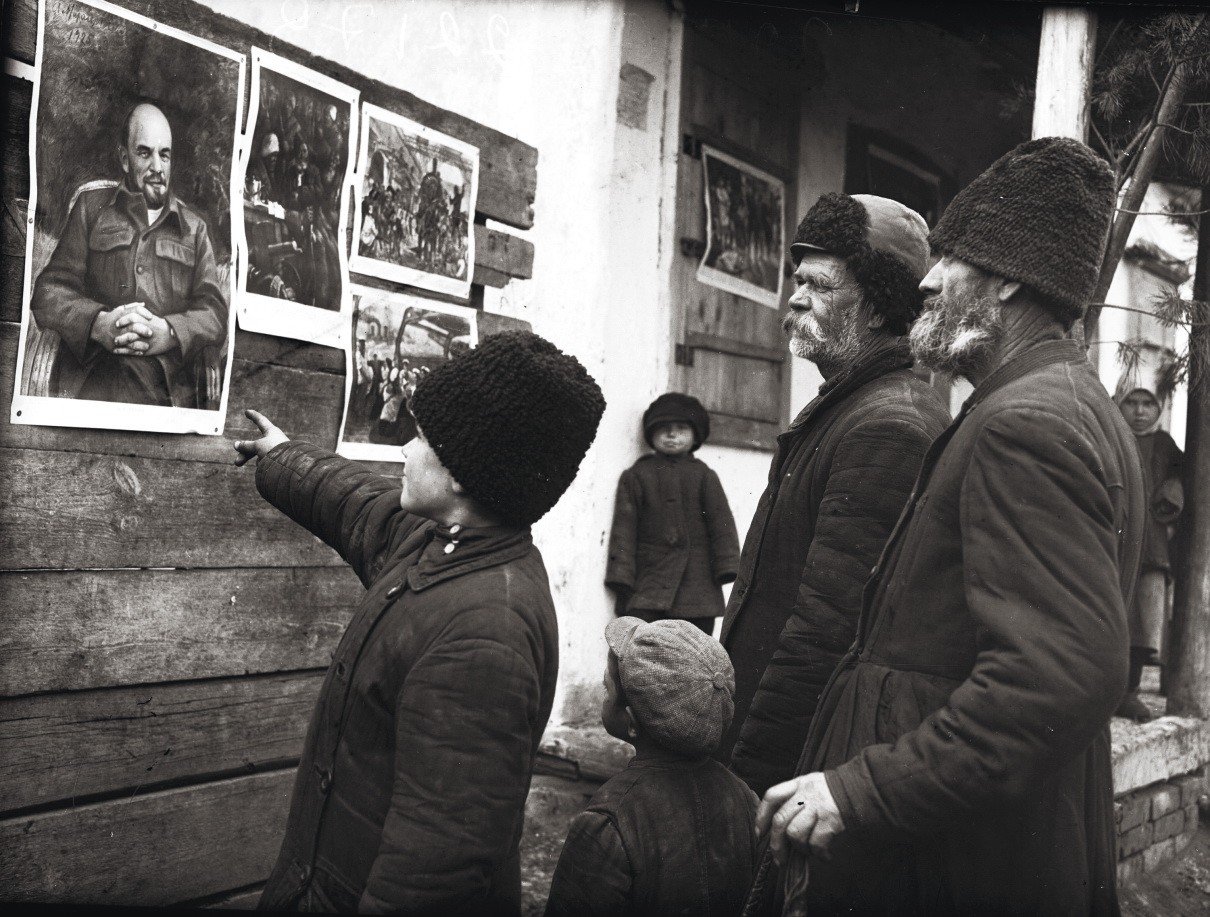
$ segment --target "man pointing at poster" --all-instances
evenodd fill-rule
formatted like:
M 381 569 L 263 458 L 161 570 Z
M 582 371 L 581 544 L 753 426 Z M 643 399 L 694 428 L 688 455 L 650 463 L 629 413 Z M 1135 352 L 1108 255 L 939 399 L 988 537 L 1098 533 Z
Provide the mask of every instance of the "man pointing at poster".
M 221 347 L 226 335 L 228 310 L 219 282 L 214 252 L 203 217 L 171 192 L 172 131 L 165 114 L 155 103 L 141 102 L 125 118 L 118 152 L 124 181 L 90 183 L 79 191 L 55 251 L 35 284 L 30 310 L 41 327 L 59 333 L 61 342 L 50 382 L 53 396 L 186 408 L 201 408 L 195 365 L 208 346 Z

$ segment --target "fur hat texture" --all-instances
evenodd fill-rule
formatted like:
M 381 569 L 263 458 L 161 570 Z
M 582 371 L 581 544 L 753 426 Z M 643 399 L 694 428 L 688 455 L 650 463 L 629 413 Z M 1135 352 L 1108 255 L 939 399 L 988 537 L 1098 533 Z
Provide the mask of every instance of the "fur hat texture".
M 645 441 L 653 449 L 652 438 L 655 427 L 661 423 L 680 422 L 689 424 L 695 431 L 695 451 L 708 439 L 710 432 L 709 415 L 699 400 L 690 395 L 674 392 L 670 392 L 657 397 L 645 411 L 642 420 Z
M 816 250 L 844 258 L 870 306 L 885 319 L 887 330 L 895 334 L 904 334 L 921 311 L 924 298 L 918 286 L 928 269 L 928 227 L 922 216 L 897 201 L 873 195 L 830 193 L 822 196 L 800 222 L 790 249 L 796 265 L 807 251 Z
M 488 336 L 475 348 L 434 369 L 418 383 L 410 406 L 417 422 L 439 459 L 470 495 L 511 524 L 529 526 L 551 509 L 570 485 L 595 435 L 606 403 L 600 388 L 579 361 L 532 332 L 516 331 Z
M 1109 165 L 1084 144 L 1070 138 L 1046 137 L 1025 142 L 1001 157 L 953 199 L 930 236 L 932 247 L 999 276 L 1025 284 L 1045 297 L 1059 320 L 1068 325 L 1080 317 L 1095 287 L 1115 205 L 1114 179 Z

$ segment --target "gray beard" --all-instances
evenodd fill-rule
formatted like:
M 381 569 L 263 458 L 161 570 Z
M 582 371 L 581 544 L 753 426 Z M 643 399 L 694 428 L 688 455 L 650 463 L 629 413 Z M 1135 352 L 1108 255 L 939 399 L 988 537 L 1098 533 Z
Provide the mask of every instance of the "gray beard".
M 854 309 L 844 315 L 827 323 L 813 322 L 817 329 L 810 324 L 809 314 L 789 313 L 783 321 L 783 329 L 790 335 L 789 348 L 794 355 L 815 363 L 824 377 L 829 378 L 842 370 L 856 359 L 865 341 L 858 327 L 858 310 Z
M 919 363 L 934 371 L 967 378 L 982 375 L 990 368 L 1003 341 L 1004 331 L 1002 312 L 998 301 L 991 297 L 958 298 L 939 294 L 926 300 L 925 309 L 913 325 L 909 338 L 912 354 Z

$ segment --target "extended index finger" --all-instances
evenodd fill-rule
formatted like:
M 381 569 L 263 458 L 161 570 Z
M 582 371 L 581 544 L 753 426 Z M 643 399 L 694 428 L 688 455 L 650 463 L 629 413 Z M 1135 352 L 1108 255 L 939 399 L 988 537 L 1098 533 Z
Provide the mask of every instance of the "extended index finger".
M 275 424 L 262 414 L 256 410 L 248 408 L 244 412 L 245 416 L 253 422 L 258 428 L 262 434 L 266 433 L 275 428 Z

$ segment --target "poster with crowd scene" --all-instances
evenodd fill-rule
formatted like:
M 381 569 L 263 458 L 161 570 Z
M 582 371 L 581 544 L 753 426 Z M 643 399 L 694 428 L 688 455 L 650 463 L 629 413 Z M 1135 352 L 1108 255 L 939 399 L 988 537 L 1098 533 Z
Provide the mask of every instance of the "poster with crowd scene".
M 473 226 L 477 191 L 479 156 L 475 147 L 382 108 L 364 102 L 356 193 L 352 271 L 464 298 L 468 297 L 474 266 Z
M 216 435 L 222 432 L 230 383 L 237 181 L 235 167 L 244 93 L 244 55 L 100 0 L 42 0 L 39 7 L 34 89 L 29 128 L 30 192 L 21 331 L 10 417 L 12 423 Z
M 418 382 L 436 367 L 478 344 L 476 310 L 418 296 L 353 285 L 352 345 L 347 368 L 348 383 L 345 410 L 337 451 L 350 459 L 400 462 L 400 447 L 416 436 L 416 424 L 408 406 Z
M 348 264 L 345 216 L 355 157 L 359 91 L 291 61 L 253 47 L 250 122 L 242 154 L 242 226 L 247 257 L 241 262 L 238 313 L 241 327 L 248 330 L 341 347 L 349 325 Z
M 703 144 L 701 151 L 707 219 L 707 245 L 695 277 L 701 282 L 773 308 L 779 308 L 784 274 L 785 242 L 784 236 L 785 182 L 732 156 Z

